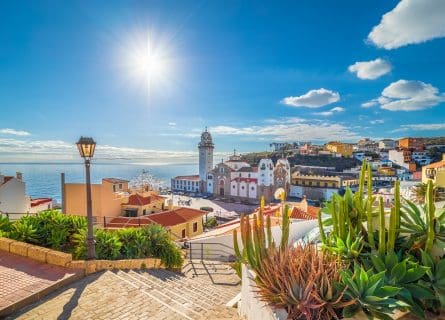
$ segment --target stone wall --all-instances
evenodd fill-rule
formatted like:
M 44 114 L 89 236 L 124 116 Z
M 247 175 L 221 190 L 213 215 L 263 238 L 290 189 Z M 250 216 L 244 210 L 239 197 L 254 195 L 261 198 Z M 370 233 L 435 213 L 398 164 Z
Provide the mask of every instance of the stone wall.
M 0 237 L 0 251 L 4 251 L 29 258 L 44 263 L 70 268 L 84 270 L 85 275 L 105 270 L 122 269 L 136 269 L 165 268 L 160 259 L 156 258 L 131 259 L 119 260 L 73 260 L 72 255 L 70 254 L 14 240 L 8 238 Z

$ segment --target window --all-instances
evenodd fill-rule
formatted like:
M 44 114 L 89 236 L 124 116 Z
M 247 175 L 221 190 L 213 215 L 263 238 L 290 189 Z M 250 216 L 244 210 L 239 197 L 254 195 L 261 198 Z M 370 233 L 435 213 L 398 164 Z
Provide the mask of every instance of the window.
M 184 229 L 183 228 L 181 234 L 182 238 L 186 238 L 186 230 Z
M 240 188 L 243 190 L 246 188 L 243 186 Z
M 235 185 L 233 185 L 232 188 L 235 189 Z
M 328 183 L 326 181 L 324 184 L 324 187 L 328 187 Z
M 252 192 L 254 189 L 253 185 L 251 188 Z
M 122 190 L 122 184 L 119 184 L 119 189 Z
M 113 192 L 116 192 L 116 185 L 113 185 Z
M 252 177 L 251 176 L 250 172 L 248 175 L 248 178 Z
M 198 230 L 198 224 L 199 223 L 195 222 L 193 224 L 193 232 L 197 232 Z
M 212 179 L 212 175 L 208 175 L 208 180 L 211 180 Z

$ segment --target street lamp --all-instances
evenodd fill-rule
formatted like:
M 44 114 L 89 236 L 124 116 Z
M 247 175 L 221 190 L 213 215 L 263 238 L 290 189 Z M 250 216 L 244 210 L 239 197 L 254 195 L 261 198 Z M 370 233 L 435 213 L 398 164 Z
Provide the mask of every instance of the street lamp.
M 87 259 L 92 260 L 96 258 L 95 245 L 93 230 L 92 202 L 91 193 L 90 168 L 90 161 L 94 154 L 96 143 L 92 138 L 86 137 L 81 137 L 77 143 L 76 142 L 81 157 L 85 159 L 86 181 L 86 189 L 87 211 L 87 219 L 88 223 L 87 234 Z

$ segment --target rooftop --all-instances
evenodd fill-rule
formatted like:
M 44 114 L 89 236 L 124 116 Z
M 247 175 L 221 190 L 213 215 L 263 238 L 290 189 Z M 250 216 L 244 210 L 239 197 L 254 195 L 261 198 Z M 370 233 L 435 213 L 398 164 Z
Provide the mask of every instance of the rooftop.
M 130 181 L 118 178 L 103 178 L 102 181 L 104 181 L 114 184 L 123 183 L 127 183 Z
M 47 203 L 52 202 L 52 198 L 34 198 L 36 199 L 31 199 L 31 207 L 33 207 L 43 204 Z
M 153 194 L 145 197 L 141 195 L 136 193 L 137 194 L 133 194 L 128 198 L 128 202 L 124 205 L 140 206 L 144 206 L 149 204 L 153 201 L 162 200 L 166 199 L 164 197 Z
M 172 179 L 179 180 L 188 180 L 199 181 L 199 175 L 190 175 L 186 176 L 177 176 Z

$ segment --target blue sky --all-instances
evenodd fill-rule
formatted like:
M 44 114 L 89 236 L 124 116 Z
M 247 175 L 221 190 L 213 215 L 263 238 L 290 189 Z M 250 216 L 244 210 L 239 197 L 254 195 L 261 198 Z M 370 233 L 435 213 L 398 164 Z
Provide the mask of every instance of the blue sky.
M 207 126 L 214 136 L 217 151 L 223 153 L 235 149 L 242 151 L 267 150 L 269 142 L 308 140 L 319 142 L 333 140 L 354 141 L 362 137 L 445 136 L 445 5 L 442 0 L 362 1 L 280 1 L 260 3 L 256 1 L 202 1 L 0 1 L 0 148 L 0 161 L 27 159 L 63 159 L 76 157 L 73 144 L 81 134 L 93 136 L 99 144 L 98 152 L 102 157 L 169 158 L 194 156 L 200 132 Z M 150 47 L 149 62 L 145 54 L 149 43 Z

